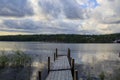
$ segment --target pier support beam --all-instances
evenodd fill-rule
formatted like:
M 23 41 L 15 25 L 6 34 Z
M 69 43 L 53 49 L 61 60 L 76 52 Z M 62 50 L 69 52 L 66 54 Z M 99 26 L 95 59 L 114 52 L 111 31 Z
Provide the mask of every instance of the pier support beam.
M 72 57 L 70 57 L 70 61 L 69 62 L 71 67 L 72 67 L 71 63 L 72 65 Z
M 38 80 L 42 80 L 41 71 L 38 71 Z
M 71 69 L 72 73 L 73 78 L 74 76 L 74 64 L 75 62 L 73 58 L 72 61 L 72 67 Z
M 48 57 L 48 74 L 50 71 L 50 57 Z
M 71 55 L 70 54 L 70 48 L 68 48 L 68 57 L 69 59 Z
M 73 78 L 74 80 L 78 80 L 78 71 L 76 69 L 74 72 L 74 77 Z
M 67 57 L 68 56 L 69 63 L 71 66 L 71 57 L 70 48 L 68 48 L 68 53 Z

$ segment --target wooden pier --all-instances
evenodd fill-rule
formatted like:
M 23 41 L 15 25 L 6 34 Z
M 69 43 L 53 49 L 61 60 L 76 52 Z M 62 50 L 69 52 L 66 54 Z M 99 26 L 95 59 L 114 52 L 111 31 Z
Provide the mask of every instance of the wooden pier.
M 73 60 L 70 56 L 70 49 L 68 49 L 68 53 L 66 55 L 64 54 L 58 54 L 58 50 L 56 48 L 56 51 L 54 55 L 54 62 L 52 65 L 50 62 L 50 57 L 48 57 L 48 75 L 46 79 L 47 80 L 78 80 L 78 74 L 77 69 L 75 72 L 74 67 L 74 58 Z M 41 79 L 41 75 L 40 74 L 42 73 L 39 73 L 39 80 L 41 80 L 40 77 Z

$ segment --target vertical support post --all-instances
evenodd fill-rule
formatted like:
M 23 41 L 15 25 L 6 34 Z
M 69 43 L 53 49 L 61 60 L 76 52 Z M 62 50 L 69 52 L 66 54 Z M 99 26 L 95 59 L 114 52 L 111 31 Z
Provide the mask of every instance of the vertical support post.
M 78 80 L 78 71 L 76 69 L 75 71 L 74 74 L 75 72 L 74 76 L 74 80 Z
M 74 64 L 75 62 L 73 58 L 72 61 L 72 69 L 71 67 L 72 71 L 72 75 L 74 78 Z
M 42 80 L 41 71 L 38 71 L 38 80 Z
M 68 58 L 70 58 L 70 48 L 68 48 Z
M 56 47 L 56 59 L 58 56 L 58 49 Z
M 70 56 L 70 65 L 72 68 L 71 64 L 72 58 Z
M 48 57 L 48 74 L 50 71 L 50 57 Z
M 71 63 L 70 59 L 71 55 L 70 52 L 70 48 L 68 48 L 68 53 L 67 57 L 68 55 L 69 65 Z
M 54 52 L 54 62 L 56 58 L 56 54 Z
M 119 58 L 120 56 L 120 51 L 119 53 Z

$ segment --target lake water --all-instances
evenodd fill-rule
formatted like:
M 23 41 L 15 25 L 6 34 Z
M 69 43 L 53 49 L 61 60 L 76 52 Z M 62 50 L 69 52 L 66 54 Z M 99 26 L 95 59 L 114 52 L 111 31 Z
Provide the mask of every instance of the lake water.
M 58 48 L 58 53 L 65 54 L 67 54 L 67 49 L 70 48 L 71 50 L 71 56 L 75 59 L 75 63 L 79 65 L 78 70 L 78 71 L 82 72 L 79 74 L 88 75 L 90 71 L 91 75 L 98 77 L 98 76 L 103 70 L 108 76 L 109 77 L 105 80 L 110 80 L 110 75 L 113 74 L 113 75 L 116 74 L 116 71 L 120 72 L 117 70 L 120 69 L 120 59 L 119 55 L 120 49 L 120 44 L 89 44 L 67 43 L 53 43 L 37 42 L 0 42 L 0 51 L 4 51 L 3 50 L 7 53 L 5 54 L 10 54 L 15 50 L 19 50 L 23 51 L 28 54 L 33 54 L 37 55 L 33 57 L 35 57 L 35 60 L 39 54 L 39 60 L 41 57 L 41 61 L 47 62 L 47 57 L 52 55 L 53 57 L 53 52 L 54 54 L 56 48 Z M 83 67 L 79 66 L 81 65 L 85 65 Z
M 120 44 L 80 44 L 76 43 L 78 44 L 70 43 L 53 43 L 37 42 L 0 42 L 0 50 L 4 50 L 10 52 L 8 51 L 16 50 L 20 50 L 28 52 L 26 53 L 42 54 L 53 54 L 55 52 L 55 48 L 58 48 L 58 52 L 61 53 L 65 54 L 67 53 L 67 49 L 70 48 L 71 50 L 71 54 L 74 59 L 75 57 L 76 63 L 82 64 L 80 63 L 90 63 L 94 61 L 99 61 L 110 60 L 114 60 L 119 59 L 118 55 L 120 54 L 118 54 L 120 51 Z

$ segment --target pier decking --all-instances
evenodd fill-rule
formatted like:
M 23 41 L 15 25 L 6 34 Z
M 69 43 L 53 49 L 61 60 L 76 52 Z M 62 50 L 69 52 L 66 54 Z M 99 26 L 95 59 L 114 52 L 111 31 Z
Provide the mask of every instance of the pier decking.
M 78 71 L 75 72 L 74 69 L 74 58 L 73 60 L 70 56 L 70 49 L 68 49 L 68 54 L 67 55 L 63 54 L 58 54 L 57 50 L 56 48 L 56 53 L 54 55 L 54 61 L 51 65 L 50 61 L 50 57 L 48 57 L 48 75 L 46 79 L 47 80 L 78 80 L 77 77 L 77 72 Z M 75 73 L 76 73 L 76 74 L 73 74 Z M 39 80 L 41 80 L 40 78 Z
M 70 69 L 71 68 L 69 63 L 68 58 L 67 56 L 61 56 L 57 58 L 50 69 L 53 70 L 66 69 Z
M 71 69 L 67 56 L 61 56 L 59 57 L 58 55 L 58 57 L 55 61 L 50 69 L 50 71 L 48 77 L 47 76 L 46 80 L 73 80 L 72 73 L 71 74 Z
M 74 70 L 74 61 L 75 63 L 74 59 L 71 58 L 70 54 L 70 50 L 68 47 L 68 51 L 67 55 L 63 54 L 58 54 L 57 48 L 56 47 L 56 52 L 54 54 L 54 61 L 51 65 L 50 57 L 48 57 L 48 75 L 45 80 L 78 80 L 78 74 L 77 70 Z M 39 70 L 38 75 L 38 79 L 41 80 L 42 80 L 41 76 L 41 72 Z

